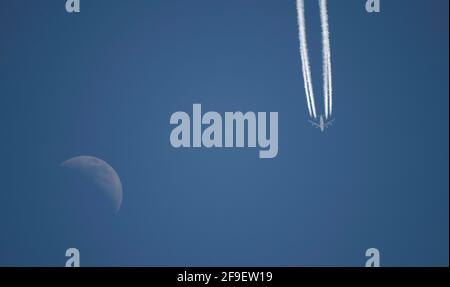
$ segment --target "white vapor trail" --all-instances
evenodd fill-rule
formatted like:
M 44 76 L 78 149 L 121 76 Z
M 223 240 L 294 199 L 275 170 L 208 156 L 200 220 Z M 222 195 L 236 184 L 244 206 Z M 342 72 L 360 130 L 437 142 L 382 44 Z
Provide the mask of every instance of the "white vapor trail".
M 331 53 L 329 35 L 328 15 L 327 6 L 327 0 L 318 0 L 319 4 L 322 34 L 322 41 L 323 71 L 323 82 L 324 102 L 325 118 L 327 119 L 332 113 L 332 92 L 333 94 L 332 84 Z M 307 44 L 304 4 L 304 0 L 297 0 L 297 11 L 299 31 L 300 51 L 305 89 L 309 113 L 310 117 L 316 118 L 316 112 L 313 88 Z
M 331 62 L 331 56 L 329 34 L 328 16 L 327 5 L 327 0 L 319 0 L 320 13 L 322 33 L 323 57 L 323 70 L 324 92 L 325 114 L 326 119 L 332 114 L 332 85 Z
M 311 117 L 316 118 L 316 114 L 314 96 L 312 83 L 311 76 L 311 72 L 308 53 L 306 38 L 305 20 L 304 7 L 304 0 L 297 0 L 297 11 L 299 31 L 300 50 L 302 65 L 305 89 L 307 100 L 309 113 Z

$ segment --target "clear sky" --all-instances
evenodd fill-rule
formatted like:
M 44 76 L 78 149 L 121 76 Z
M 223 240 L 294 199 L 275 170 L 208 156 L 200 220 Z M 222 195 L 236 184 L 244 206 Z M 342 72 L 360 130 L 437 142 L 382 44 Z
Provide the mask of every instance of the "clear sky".
M 0 266 L 65 266 L 65 249 L 72 247 L 80 249 L 82 266 L 364 266 L 366 249 L 373 247 L 380 249 L 382 266 L 448 266 L 449 226 L 449 41 L 448 0 L 383 0 L 380 14 L 367 14 L 362 0 L 328 0 L 334 91 L 334 125 L 323 134 L 309 124 L 300 60 L 295 0 L 191 0 L 81 1 L 81 13 L 74 15 L 66 13 L 63 0 L 0 0 Z M 174 149 L 170 144 L 170 115 L 177 111 L 191 112 L 193 103 L 201 103 L 204 111 L 279 112 L 279 153 L 275 159 L 259 159 L 257 149 Z M 120 176 L 123 187 L 123 203 L 118 215 L 99 213 L 94 189 L 92 196 L 74 197 L 78 188 L 90 187 L 64 179 L 59 164 L 76 155 L 93 155 L 108 162 Z M 306 7 L 309 47 L 316 97 L 321 99 L 321 45 L 318 1 L 306 0 Z

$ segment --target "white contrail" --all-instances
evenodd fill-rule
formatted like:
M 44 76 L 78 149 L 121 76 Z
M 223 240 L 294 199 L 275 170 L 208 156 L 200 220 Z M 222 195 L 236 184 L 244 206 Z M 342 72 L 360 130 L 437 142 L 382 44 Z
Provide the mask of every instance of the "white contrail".
M 307 46 L 306 37 L 304 6 L 304 0 L 297 0 L 297 11 L 299 31 L 300 50 L 302 65 L 305 89 L 307 100 L 309 113 L 311 117 L 316 118 L 316 113 L 314 97 L 313 88 L 311 77 L 311 73 Z
M 312 111 L 311 104 L 310 100 L 309 93 L 308 83 L 306 77 L 306 71 L 304 65 L 302 65 L 303 75 L 304 79 L 304 83 L 306 95 L 307 102 L 309 114 L 311 118 L 312 116 Z
M 328 16 L 327 5 L 327 0 L 319 0 L 320 13 L 322 33 L 323 59 L 323 73 L 324 95 L 325 117 L 326 118 L 332 114 L 332 83 L 331 60 L 331 56 L 329 34 Z
M 326 52 L 326 43 L 327 39 L 326 30 L 327 30 L 326 26 L 327 24 L 325 18 L 324 5 L 323 1 L 319 0 L 318 3 L 319 3 L 320 13 L 321 24 L 322 34 L 322 54 L 323 60 L 322 58 L 323 66 L 322 65 L 323 73 L 323 88 L 324 106 L 325 118 L 328 118 L 329 105 L 328 101 L 329 97 L 328 74 L 327 58 L 328 56 Z
M 331 116 L 332 112 L 332 103 L 333 97 L 332 80 L 331 57 L 328 17 L 327 4 L 327 0 L 318 0 L 319 4 L 322 34 L 323 79 L 323 88 L 325 119 Z M 300 51 L 305 89 L 308 107 L 309 115 L 315 119 L 317 118 L 315 104 L 313 86 L 307 45 L 304 0 L 297 0 L 297 11 L 299 31 Z

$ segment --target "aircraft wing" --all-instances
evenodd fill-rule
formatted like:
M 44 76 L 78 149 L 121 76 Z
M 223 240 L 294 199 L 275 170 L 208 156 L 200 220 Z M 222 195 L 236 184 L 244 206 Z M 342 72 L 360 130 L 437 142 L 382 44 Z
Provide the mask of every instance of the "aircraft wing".
M 320 128 L 320 125 L 310 120 L 308 120 L 314 127 L 319 128 Z
M 324 125 L 327 126 L 327 127 L 332 125 L 334 121 L 334 119 L 331 120 Z

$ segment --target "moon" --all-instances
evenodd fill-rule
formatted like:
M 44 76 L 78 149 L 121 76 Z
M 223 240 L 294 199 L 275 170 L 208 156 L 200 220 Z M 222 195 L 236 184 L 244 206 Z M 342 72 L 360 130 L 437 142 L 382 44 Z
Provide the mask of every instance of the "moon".
M 77 156 L 69 159 L 61 163 L 61 167 L 76 171 L 82 174 L 91 180 L 99 189 L 103 191 L 108 199 L 112 203 L 115 213 L 117 214 L 122 204 L 123 192 L 121 181 L 115 170 L 106 162 L 96 157 L 83 155 L 84 156 Z

